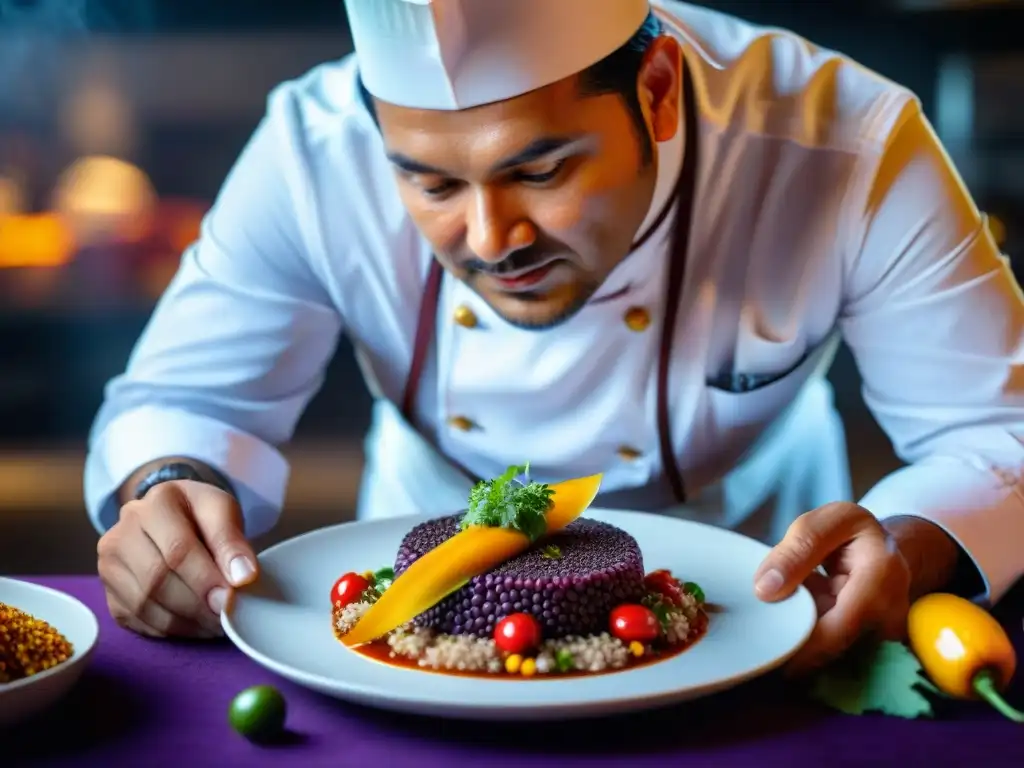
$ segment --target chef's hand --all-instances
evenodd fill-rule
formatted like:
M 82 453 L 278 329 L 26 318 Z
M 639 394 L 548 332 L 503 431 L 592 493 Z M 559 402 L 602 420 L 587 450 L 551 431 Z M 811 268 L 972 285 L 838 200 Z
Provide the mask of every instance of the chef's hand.
M 787 666 L 787 673 L 798 674 L 808 672 L 841 655 L 861 636 L 869 634 L 878 639 L 902 639 L 905 635 L 907 614 L 909 609 L 912 578 L 911 570 L 890 532 L 866 509 L 851 503 L 833 503 L 802 515 L 791 525 L 784 538 L 768 555 L 755 575 L 755 591 L 760 599 L 771 602 L 789 597 L 802 583 L 808 588 L 816 602 L 819 620 L 808 641 Z
M 227 493 L 209 484 L 183 480 L 165 482 L 152 487 L 141 500 L 130 501 L 121 508 L 120 519 L 98 542 L 98 573 L 105 588 L 109 611 L 118 623 L 141 634 L 156 637 L 210 638 L 222 635 L 219 618 L 232 587 L 250 583 L 256 576 L 256 558 L 243 533 L 241 514 L 236 501 Z

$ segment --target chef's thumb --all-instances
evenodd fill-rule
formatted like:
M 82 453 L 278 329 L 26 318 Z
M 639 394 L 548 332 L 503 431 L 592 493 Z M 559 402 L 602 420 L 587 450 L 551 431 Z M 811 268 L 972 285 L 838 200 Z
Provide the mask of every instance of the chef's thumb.
M 829 554 L 818 531 L 807 525 L 794 525 L 787 533 L 783 540 L 771 550 L 755 573 L 754 582 L 755 593 L 759 599 L 772 602 L 787 598 L 817 569 Z
M 865 513 L 860 507 L 846 503 L 833 503 L 801 515 L 790 526 L 782 541 L 771 550 L 754 575 L 755 593 L 761 600 L 772 602 L 787 598 L 802 584 L 838 549 L 851 539 Z
M 225 543 L 223 551 L 216 555 L 218 564 L 231 585 L 235 587 L 241 587 L 254 581 L 258 574 L 258 566 L 256 556 L 243 536 L 239 533 L 238 537 L 233 537 Z

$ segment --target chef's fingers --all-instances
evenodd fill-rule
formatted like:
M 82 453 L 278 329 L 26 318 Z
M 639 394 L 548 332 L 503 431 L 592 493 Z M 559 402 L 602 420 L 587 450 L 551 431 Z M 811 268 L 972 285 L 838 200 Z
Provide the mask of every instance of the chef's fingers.
M 218 617 L 199 595 L 177 575 L 158 546 L 143 528 L 143 519 L 148 513 L 139 513 L 125 508 L 117 527 L 106 535 L 117 535 L 113 555 L 100 559 L 110 560 L 104 565 L 105 583 L 111 584 L 121 601 L 139 617 L 158 630 L 168 634 L 194 636 L 202 629 L 202 636 L 214 636 L 221 632 Z M 159 508 L 157 512 L 173 517 L 172 513 Z M 205 553 L 197 538 L 195 547 Z M 211 564 L 210 569 L 219 578 L 216 568 Z
M 114 593 L 106 591 L 108 610 L 118 625 L 144 636 L 154 638 L 160 638 L 165 636 L 164 634 L 146 624 L 132 614 L 131 610 L 126 607 Z
M 132 542 L 144 541 L 147 549 L 151 546 L 134 518 L 122 518 L 112 528 L 102 535 L 97 544 L 97 566 L 99 578 L 104 587 L 109 611 L 118 624 L 144 635 L 158 637 L 166 634 L 138 620 L 137 612 L 146 601 L 136 579 L 122 558 L 122 553 L 133 546 Z
M 864 508 L 848 503 L 833 503 L 802 515 L 793 522 L 782 541 L 767 556 L 754 575 L 755 592 L 760 599 L 767 601 L 781 600 L 788 597 L 839 548 L 853 539 L 869 522 L 877 527 L 877 521 Z
M 789 674 L 802 674 L 840 656 L 866 633 L 877 633 L 886 623 L 889 612 L 886 594 L 892 586 L 892 556 L 881 541 L 868 544 L 855 557 L 856 566 L 852 568 L 847 583 L 836 597 L 835 606 L 820 617 L 811 636 L 787 667 Z
M 836 600 L 836 594 L 833 589 L 831 579 L 819 572 L 814 570 L 805 581 L 804 585 L 808 590 L 814 599 L 819 617 L 834 607 Z
M 195 620 L 175 613 L 162 604 L 145 590 L 138 579 L 126 565 L 113 563 L 106 568 L 105 584 L 108 596 L 108 606 L 112 606 L 112 615 L 122 623 L 142 633 L 158 637 L 170 636 L 175 637 L 210 638 L 219 635 L 219 626 L 215 630 Z
M 251 546 L 245 537 L 243 519 L 238 503 L 231 495 L 211 485 L 185 481 L 182 485 L 191 507 L 192 517 L 205 544 L 217 563 L 224 577 L 231 586 L 239 587 L 251 583 L 257 576 L 257 560 Z
M 187 494 L 191 490 L 178 483 L 166 483 L 154 487 L 139 504 L 138 519 L 143 531 L 156 548 L 172 575 L 176 575 L 179 579 L 168 579 L 170 585 L 180 580 L 188 590 L 177 589 L 167 597 L 175 602 L 173 606 L 156 595 L 157 600 L 181 615 L 199 620 L 207 625 L 216 624 L 219 628 L 219 617 L 226 600 L 228 583 L 200 535 Z M 194 594 L 196 601 L 189 601 L 187 590 Z M 187 601 L 191 605 L 187 608 L 182 604 Z

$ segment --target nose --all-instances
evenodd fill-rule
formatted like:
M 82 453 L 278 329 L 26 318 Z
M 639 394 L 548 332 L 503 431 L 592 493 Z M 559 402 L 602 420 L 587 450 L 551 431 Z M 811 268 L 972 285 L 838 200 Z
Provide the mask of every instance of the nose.
M 489 188 L 481 188 L 475 192 L 466 215 L 466 231 L 467 245 L 479 260 L 493 264 L 499 263 L 514 252 L 531 246 L 536 240 L 536 231 L 532 224 L 521 217 L 508 199 L 497 191 Z

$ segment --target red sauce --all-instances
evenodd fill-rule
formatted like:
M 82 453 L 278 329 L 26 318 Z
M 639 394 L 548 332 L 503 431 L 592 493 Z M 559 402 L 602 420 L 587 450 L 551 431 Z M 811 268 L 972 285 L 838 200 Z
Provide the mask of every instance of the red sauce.
M 670 646 L 659 646 L 653 649 L 649 647 L 642 657 L 631 656 L 625 666 L 600 672 L 574 671 L 559 673 L 538 674 L 532 677 L 506 673 L 472 672 L 444 670 L 418 666 L 417 660 L 402 656 L 392 656 L 390 648 L 385 640 L 380 640 L 357 647 L 350 650 L 374 661 L 396 667 L 439 674 L 500 680 L 546 680 L 617 673 L 649 665 L 675 657 L 692 647 L 705 636 L 708 625 L 708 618 L 705 612 L 701 611 L 696 619 L 694 629 L 686 642 Z M 335 630 L 336 638 L 340 637 Z

